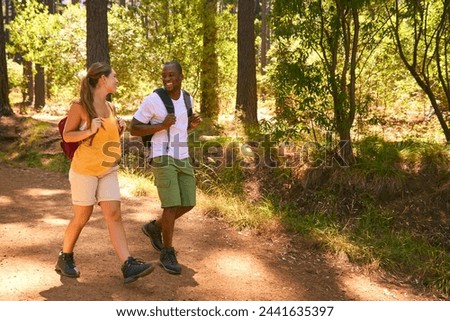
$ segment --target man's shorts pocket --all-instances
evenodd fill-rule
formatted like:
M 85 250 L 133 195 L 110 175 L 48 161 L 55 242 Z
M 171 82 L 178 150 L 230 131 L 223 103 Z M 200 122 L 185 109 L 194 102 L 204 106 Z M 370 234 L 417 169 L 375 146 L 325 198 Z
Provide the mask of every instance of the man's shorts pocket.
M 160 179 L 155 182 L 155 185 L 159 188 L 169 188 L 170 186 L 171 181 L 167 179 Z

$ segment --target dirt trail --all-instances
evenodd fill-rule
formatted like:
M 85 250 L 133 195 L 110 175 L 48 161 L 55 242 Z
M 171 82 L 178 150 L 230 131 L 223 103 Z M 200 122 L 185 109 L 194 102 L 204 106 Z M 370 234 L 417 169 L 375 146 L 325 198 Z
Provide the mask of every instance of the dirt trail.
M 123 284 L 119 262 L 111 246 L 104 221 L 98 206 L 79 240 L 75 252 L 77 264 L 81 271 L 81 277 L 77 279 L 63 278 L 56 274 L 53 268 L 66 225 L 71 216 L 70 192 L 67 177 L 61 173 L 31 168 L 13 168 L 0 163 L 0 300 L 61 301 L 163 300 L 252 301 L 261 300 L 276 301 L 379 300 L 388 301 L 421 300 L 437 300 L 432 294 L 420 293 L 401 283 L 389 283 L 376 273 L 367 276 L 344 260 L 317 253 L 307 246 L 286 235 L 271 236 L 237 231 L 218 219 L 205 216 L 197 209 L 177 221 L 174 242 L 183 271 L 181 275 L 170 275 L 158 266 L 151 275 L 128 285 Z M 157 197 L 133 197 L 124 195 L 122 206 L 124 222 L 132 255 L 157 264 L 158 256 L 140 230 L 142 224 L 160 213 Z

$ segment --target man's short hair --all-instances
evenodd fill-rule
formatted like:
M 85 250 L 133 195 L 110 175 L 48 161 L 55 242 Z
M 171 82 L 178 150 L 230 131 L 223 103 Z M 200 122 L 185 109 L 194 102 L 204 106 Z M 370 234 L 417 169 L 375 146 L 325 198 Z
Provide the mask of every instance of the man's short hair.
M 164 66 L 174 65 L 177 70 L 181 76 L 182 72 L 182 69 L 181 64 L 177 61 L 174 60 L 174 61 L 165 62 L 163 65 Z

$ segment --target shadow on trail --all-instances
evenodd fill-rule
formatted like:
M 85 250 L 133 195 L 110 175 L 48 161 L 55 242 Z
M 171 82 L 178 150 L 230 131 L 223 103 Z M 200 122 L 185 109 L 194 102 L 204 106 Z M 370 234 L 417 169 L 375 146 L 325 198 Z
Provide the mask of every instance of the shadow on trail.
M 64 277 L 60 277 L 61 284 L 39 292 L 39 294 L 45 301 L 169 301 L 175 299 L 171 296 L 171 287 L 161 287 L 161 274 L 166 272 L 157 267 L 153 273 L 130 284 L 123 284 L 123 281 L 119 275 L 100 275 L 96 278 L 91 275 L 83 278 L 83 276 L 79 279 L 72 279 Z M 178 286 L 195 286 L 196 284 L 192 277 L 195 273 L 191 270 L 185 269 L 183 275 L 183 279 L 180 278 Z M 161 295 L 162 288 L 166 291 L 166 295 Z M 84 271 L 86 275 L 90 271 Z

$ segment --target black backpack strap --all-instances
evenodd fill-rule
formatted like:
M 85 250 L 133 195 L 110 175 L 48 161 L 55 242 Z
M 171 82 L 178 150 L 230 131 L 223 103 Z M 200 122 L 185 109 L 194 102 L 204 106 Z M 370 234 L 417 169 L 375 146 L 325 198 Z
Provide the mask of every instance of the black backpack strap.
M 193 112 L 192 108 L 191 97 L 189 93 L 187 91 L 183 90 L 182 90 L 184 102 L 187 110 L 188 116 L 188 117 L 192 116 Z
M 175 114 L 173 102 L 170 96 L 169 96 L 164 88 L 158 88 L 153 91 L 158 94 L 166 108 L 168 114 Z M 192 110 L 192 105 L 191 101 L 190 94 L 184 90 L 182 90 L 184 102 L 187 110 L 188 117 L 192 116 L 193 111 Z M 170 127 L 167 131 L 168 135 L 167 151 L 169 150 L 170 140 Z M 148 138 L 145 138 L 145 143 L 143 144 L 146 144 L 151 141 L 151 136 L 148 136 Z
M 175 114 L 174 107 L 171 97 L 169 96 L 164 88 L 159 88 L 153 91 L 158 94 L 166 108 L 168 114 Z M 169 151 L 170 141 L 170 128 L 168 128 L 167 131 L 167 136 L 168 140 L 166 150 L 167 153 Z
M 163 102 L 165 106 L 168 113 L 174 113 L 174 106 L 172 100 L 164 88 L 158 88 L 153 92 L 157 93 Z M 183 90 L 182 91 L 183 97 L 186 108 L 188 113 L 188 117 L 192 116 L 193 111 L 192 110 L 191 96 L 190 95 L 187 91 Z
M 164 88 L 159 88 L 153 91 L 158 94 L 159 98 L 160 97 L 164 104 L 168 113 L 170 114 L 174 114 L 174 106 L 172 100 Z

